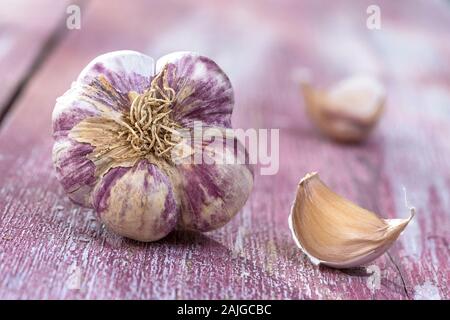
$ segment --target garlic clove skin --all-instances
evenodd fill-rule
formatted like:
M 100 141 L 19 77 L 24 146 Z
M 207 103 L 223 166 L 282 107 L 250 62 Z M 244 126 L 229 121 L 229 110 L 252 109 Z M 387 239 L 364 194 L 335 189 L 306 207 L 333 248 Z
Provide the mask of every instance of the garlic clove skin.
M 220 67 L 215 62 L 208 58 L 193 52 L 175 52 L 164 56 L 157 60 L 156 65 L 156 73 L 160 72 L 164 66 L 168 66 L 168 85 L 177 92 L 177 99 L 173 107 L 173 117 L 177 121 L 184 127 L 192 127 L 195 121 L 200 121 L 206 125 L 224 127 L 231 127 L 231 118 L 234 102 L 234 95 L 232 86 L 228 77 Z
M 309 258 L 316 265 L 321 264 L 335 268 L 349 268 L 364 265 L 374 260 L 387 251 L 411 220 L 414 214 L 413 208 L 409 219 L 382 219 L 375 214 L 358 206 L 333 192 L 321 181 L 317 173 L 306 174 L 299 184 L 297 194 L 290 213 L 289 224 L 293 237 L 297 245 Z
M 205 232 L 217 229 L 229 222 L 239 211 L 243 207 L 249 196 L 253 187 L 253 171 L 251 165 L 245 164 L 239 164 L 238 159 L 244 159 L 245 155 L 238 151 L 245 150 L 241 143 L 233 136 L 228 136 L 224 134 L 219 137 L 225 137 L 224 143 L 207 145 L 199 144 L 203 154 L 204 163 L 198 164 L 178 164 L 177 169 L 181 181 L 180 198 L 182 212 L 178 228 Z M 210 155 L 214 155 L 220 162 L 212 164 L 214 159 Z M 235 150 L 233 143 L 237 143 L 237 150 Z
M 164 237 L 175 228 L 179 216 L 179 212 L 172 184 L 166 175 L 158 167 L 144 160 L 130 168 L 119 167 L 111 169 L 96 187 L 93 193 L 93 202 L 94 208 L 107 227 L 114 232 L 132 239 L 142 241 L 155 241 Z
M 244 205 L 253 187 L 253 177 L 250 171 L 243 165 L 234 164 L 232 165 L 213 165 L 199 164 L 197 165 L 188 165 L 180 167 L 179 170 L 182 176 L 182 180 L 185 187 L 181 193 L 181 197 L 183 205 L 182 215 L 179 224 L 179 228 L 204 232 L 215 230 L 227 224 L 239 211 Z
M 304 97 L 307 111 L 311 119 L 324 134 L 340 142 L 360 142 L 366 139 L 377 123 L 383 112 L 385 103 L 386 95 L 384 87 L 377 79 L 366 76 L 353 76 L 338 83 L 328 90 L 321 90 L 314 88 L 309 82 L 303 82 L 302 86 L 302 90 Z
M 53 149 L 53 161 L 57 178 L 60 182 L 64 190 L 70 199 L 74 202 L 85 207 L 91 207 L 90 195 L 94 185 L 97 180 L 95 177 L 95 166 L 92 162 L 88 160 L 87 155 L 92 152 L 93 148 L 89 145 L 76 143 L 70 139 L 66 138 L 56 140 Z
M 58 98 L 52 114 L 53 135 L 55 142 L 53 149 L 53 161 L 57 178 L 61 183 L 64 190 L 72 201 L 85 207 L 92 208 L 91 195 L 92 191 L 99 179 L 95 174 L 96 170 L 95 165 L 87 158 L 94 148 L 88 144 L 81 144 L 70 136 L 71 130 L 84 120 L 91 117 L 100 116 L 105 112 L 116 112 L 128 107 L 129 101 L 127 94 L 129 91 L 144 90 L 149 86 L 154 73 L 154 62 L 152 58 L 134 51 L 125 50 L 112 52 L 101 55 L 92 60 L 82 71 L 70 89 Z M 111 84 L 93 91 L 86 88 L 93 80 L 98 82 L 98 77 L 103 77 Z
M 150 56 L 131 50 L 119 50 L 100 55 L 93 59 L 80 73 L 77 79 L 77 83 L 87 85 L 100 76 L 105 78 L 116 90 L 122 93 L 135 92 L 141 93 L 149 87 L 152 79 L 155 74 L 155 62 Z

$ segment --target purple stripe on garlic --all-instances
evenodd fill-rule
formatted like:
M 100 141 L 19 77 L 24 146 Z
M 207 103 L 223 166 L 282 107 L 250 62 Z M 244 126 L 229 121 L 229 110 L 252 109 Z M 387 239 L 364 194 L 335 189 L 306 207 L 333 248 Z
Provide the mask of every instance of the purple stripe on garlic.
M 80 101 L 73 99 L 64 100 L 70 93 L 66 93 L 63 97 L 58 100 L 53 112 L 53 135 L 56 140 L 62 137 L 67 137 L 71 129 L 80 122 L 86 118 L 96 116 L 100 113 L 88 103 L 84 101 Z
M 86 157 L 94 150 L 89 144 L 81 144 L 67 138 L 65 139 L 58 139 L 53 146 L 53 161 L 56 173 L 56 176 L 62 185 L 64 190 L 68 195 L 70 199 L 76 203 L 86 207 L 91 207 L 90 198 L 91 191 L 97 180 L 95 176 L 95 165 Z
M 231 117 L 234 101 L 233 89 L 229 80 L 225 73 L 220 69 L 216 63 L 209 59 L 189 52 L 178 52 L 164 56 L 157 61 L 156 68 L 156 72 L 160 72 L 164 66 L 168 66 L 169 84 L 177 93 L 177 98 L 174 105 L 174 119 L 178 121 L 182 125 L 186 127 L 191 127 L 194 121 L 203 121 L 205 124 L 226 127 L 231 127 Z
M 77 83 L 82 84 L 89 84 L 95 79 L 101 76 L 105 77 L 108 82 L 118 91 L 123 93 L 127 93 L 131 91 L 135 91 L 140 93 L 147 89 L 155 73 L 155 66 L 154 60 L 150 57 L 135 51 L 126 50 L 107 53 L 99 56 L 90 62 L 83 70 L 77 79 Z
M 144 160 L 131 168 L 114 168 L 108 172 L 97 186 L 93 193 L 94 207 L 107 226 L 118 234 L 142 241 L 155 241 L 161 239 L 174 229 L 179 215 L 174 195 L 173 188 L 169 179 L 163 172 L 154 165 Z

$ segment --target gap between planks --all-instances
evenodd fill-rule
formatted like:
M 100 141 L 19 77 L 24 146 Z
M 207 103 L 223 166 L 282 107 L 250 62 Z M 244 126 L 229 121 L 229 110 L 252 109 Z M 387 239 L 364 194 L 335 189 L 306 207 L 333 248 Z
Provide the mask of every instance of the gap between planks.
M 54 51 L 61 42 L 66 34 L 68 29 L 64 27 L 67 16 L 66 12 L 63 12 L 58 20 L 58 22 L 50 33 L 33 60 L 30 66 L 6 100 L 3 106 L 0 106 L 0 133 L 4 123 L 9 113 L 13 111 L 14 106 L 34 76 L 39 70 L 53 51 Z M 73 4 L 85 8 L 87 2 L 84 0 L 73 1 Z

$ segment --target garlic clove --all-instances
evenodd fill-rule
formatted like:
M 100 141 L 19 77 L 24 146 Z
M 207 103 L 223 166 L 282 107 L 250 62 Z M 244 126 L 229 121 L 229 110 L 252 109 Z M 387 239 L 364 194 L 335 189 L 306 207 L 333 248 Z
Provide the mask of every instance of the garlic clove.
M 155 74 L 155 62 L 150 56 L 131 50 L 120 50 L 102 54 L 94 59 L 82 70 L 77 79 L 77 83 L 87 85 L 99 77 L 104 77 L 116 91 L 123 93 L 134 91 L 141 93 L 149 87 L 152 79 Z
M 129 108 L 130 103 L 129 92 L 143 91 L 150 85 L 154 72 L 154 64 L 153 59 L 137 52 L 131 51 L 115 51 L 97 57 L 84 68 L 70 89 L 58 98 L 52 114 L 52 120 L 54 136 L 56 138 L 67 137 L 70 130 L 83 120 L 90 117 L 100 116 L 106 113 L 111 113 L 110 117 L 123 111 Z
M 414 209 L 411 209 L 411 216 L 407 219 L 382 219 L 375 214 L 358 206 L 333 192 L 321 181 L 317 173 L 309 173 L 301 180 L 298 187 L 297 194 L 290 213 L 289 224 L 294 240 L 299 247 L 310 259 L 316 265 L 321 264 L 336 268 L 348 268 L 363 265 L 372 261 L 387 251 L 405 228 L 414 215 Z
M 386 96 L 384 87 L 377 79 L 366 76 L 354 76 L 340 82 L 328 90 L 320 90 L 313 87 L 310 83 L 306 82 L 302 83 L 302 89 L 308 114 L 312 120 L 324 134 L 338 141 L 345 142 L 359 142 L 367 138 L 369 134 L 375 126 L 383 112 Z
M 75 127 L 88 118 L 98 117 L 108 113 L 110 118 L 117 117 L 118 111 L 128 107 L 129 99 L 127 95 L 129 91 L 143 90 L 150 84 L 154 71 L 154 62 L 152 58 L 137 52 L 125 50 L 112 52 L 98 56 L 84 68 L 70 89 L 58 98 L 52 114 L 52 124 L 55 143 L 53 149 L 53 161 L 57 177 L 71 200 L 86 207 L 92 207 L 91 200 L 91 193 L 98 180 L 97 170 L 88 156 L 95 148 L 87 143 L 79 144 L 73 136 Z
M 168 66 L 168 85 L 177 93 L 176 102 L 173 108 L 173 117 L 177 121 L 184 127 L 192 127 L 194 121 L 200 121 L 208 125 L 213 125 L 223 127 L 231 127 L 231 118 L 234 102 L 234 95 L 232 86 L 230 80 L 224 72 L 215 62 L 208 58 L 193 52 L 174 52 L 158 59 L 156 63 L 156 73 L 160 72 L 164 67 Z
M 222 142 L 209 144 L 199 143 L 193 153 L 203 152 L 203 163 L 180 163 L 176 167 L 182 188 L 178 189 L 180 193 L 180 199 L 182 210 L 178 228 L 205 232 L 220 228 L 231 220 L 245 204 L 253 187 L 253 174 L 252 167 L 239 159 L 245 159 L 245 150 L 239 141 L 232 135 L 217 135 L 208 137 Z M 237 151 L 234 147 L 234 142 L 237 146 Z
M 72 201 L 85 207 L 91 207 L 90 196 L 93 186 L 96 182 L 95 173 L 95 166 L 87 157 L 88 154 L 92 152 L 93 148 L 87 144 L 80 144 L 66 138 L 57 139 L 53 147 L 53 161 L 57 178 L 60 182 L 64 190 Z
M 121 235 L 140 241 L 155 241 L 162 238 L 175 228 L 179 215 L 179 211 L 172 184 L 166 174 L 155 165 L 143 160 L 131 168 L 119 167 L 110 169 L 93 191 L 93 205 L 100 218 L 109 229 Z

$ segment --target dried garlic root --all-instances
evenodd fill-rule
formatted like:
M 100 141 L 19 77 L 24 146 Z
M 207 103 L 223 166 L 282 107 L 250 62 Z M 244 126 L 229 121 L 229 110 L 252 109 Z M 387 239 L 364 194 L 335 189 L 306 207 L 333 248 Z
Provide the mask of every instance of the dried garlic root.
M 354 76 L 340 82 L 328 90 L 320 90 L 315 88 L 307 81 L 302 81 L 302 89 L 308 114 L 317 127 L 326 135 L 335 140 L 342 142 L 359 142 L 367 138 L 369 134 L 375 126 L 383 112 L 385 100 L 385 90 L 380 82 L 373 78 L 365 76 Z
M 289 225 L 294 239 L 296 243 L 315 265 L 321 264 L 336 268 L 349 268 L 359 266 L 371 262 L 389 249 L 414 216 L 414 208 L 410 208 L 411 214 L 408 219 L 382 219 L 375 214 L 358 206 L 333 192 L 321 181 L 317 173 L 309 173 L 299 182 L 296 198 L 292 207 L 289 219 Z

